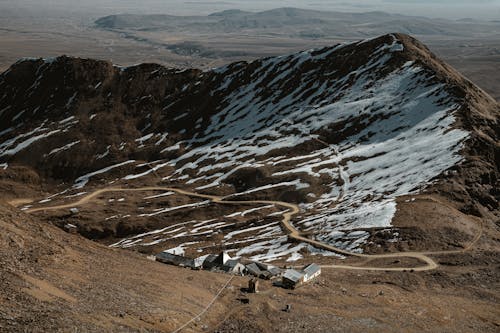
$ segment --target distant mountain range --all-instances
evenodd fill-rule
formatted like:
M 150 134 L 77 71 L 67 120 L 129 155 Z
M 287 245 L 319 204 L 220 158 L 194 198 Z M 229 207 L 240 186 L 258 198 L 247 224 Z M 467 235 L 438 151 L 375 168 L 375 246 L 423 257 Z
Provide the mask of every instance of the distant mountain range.
M 146 31 L 186 32 L 199 34 L 208 33 L 242 33 L 250 31 L 257 32 L 264 34 L 306 38 L 343 37 L 362 37 L 378 35 L 393 31 L 415 35 L 430 35 L 471 36 L 487 31 L 500 32 L 500 25 L 498 21 L 483 22 L 472 20 L 459 20 L 433 19 L 422 17 L 393 14 L 382 12 L 352 13 L 320 11 L 291 8 L 279 8 L 256 13 L 237 10 L 228 10 L 204 16 L 140 15 L 123 14 L 107 16 L 100 18 L 95 22 L 98 27 L 105 29 Z

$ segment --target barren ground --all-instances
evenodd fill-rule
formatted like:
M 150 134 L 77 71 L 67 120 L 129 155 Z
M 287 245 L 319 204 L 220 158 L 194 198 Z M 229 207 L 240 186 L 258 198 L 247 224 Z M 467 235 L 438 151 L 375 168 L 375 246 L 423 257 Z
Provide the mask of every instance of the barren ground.
M 67 233 L 37 220 L 38 214 L 28 215 L 3 204 L 0 221 L 3 261 L 1 298 L 0 327 L 9 333 L 27 329 L 31 331 L 68 330 L 78 326 L 85 331 L 170 332 L 202 311 L 228 280 L 228 275 L 183 269 L 152 262 L 134 251 L 112 249 Z M 261 293 L 248 295 L 243 290 L 249 278 L 237 277 L 232 280 L 205 314 L 186 327 L 184 331 L 251 332 L 301 332 L 305 331 L 326 332 L 364 331 L 373 332 L 427 331 L 432 332 L 497 332 L 499 325 L 498 292 L 499 288 L 498 231 L 496 225 L 486 224 L 477 243 L 467 252 L 430 256 L 441 265 L 435 270 L 424 272 L 407 271 L 399 272 L 352 270 L 323 267 L 323 275 L 313 283 L 296 290 L 286 290 L 271 286 L 271 282 L 261 280 Z M 419 237 L 419 233 L 403 234 L 397 249 L 381 242 L 383 251 L 412 250 L 431 250 L 464 248 L 477 233 L 480 227 L 476 220 L 463 215 L 437 197 L 417 196 L 400 199 L 394 225 L 400 229 L 411 228 L 436 237 Z M 316 257 L 320 263 L 360 266 L 400 267 L 420 264 L 411 258 L 362 260 L 351 257 L 342 259 Z M 110 204 L 106 199 L 85 203 L 96 214 Z M 431 218 L 443 224 L 424 224 L 435 213 L 437 207 L 443 219 Z M 291 312 L 282 311 L 287 304 L 291 305 Z M 50 220 L 49 215 L 42 215 L 43 219 Z M 443 241 L 441 234 L 449 235 Z M 450 220 L 456 221 L 450 228 Z
M 425 254 L 440 266 L 431 271 L 375 271 L 353 269 L 357 267 L 416 267 L 423 263 L 415 258 L 324 257 L 308 255 L 293 265 L 314 261 L 323 265 L 323 273 L 315 282 L 293 291 L 272 287 L 270 281 L 261 281 L 261 293 L 248 295 L 242 290 L 248 282 L 247 276 L 230 279 L 228 275 L 183 269 L 150 261 L 145 256 L 175 245 L 168 243 L 141 249 L 114 249 L 107 246 L 123 237 L 154 229 L 168 221 L 182 221 L 226 215 L 253 206 L 247 203 L 232 207 L 214 202 L 208 208 L 179 210 L 165 215 L 164 220 L 136 219 L 129 225 L 119 225 L 110 220 L 105 225 L 102 220 L 114 214 L 137 213 L 138 205 L 149 193 L 105 194 L 81 205 L 77 216 L 68 213 L 68 208 L 77 198 L 55 201 L 45 205 L 69 205 L 63 209 L 28 213 L 18 210 L 31 200 L 37 202 L 55 191 L 49 184 L 39 185 L 40 180 L 32 173 L 18 171 L 19 183 L 7 177 L 0 184 L 0 331 L 15 332 L 83 331 L 88 332 L 172 332 L 200 313 L 214 300 L 208 311 L 186 327 L 185 332 L 217 331 L 222 332 L 402 332 L 498 332 L 500 328 L 500 260 L 498 247 L 500 236 L 498 221 L 476 218 L 461 212 L 444 198 L 431 193 L 399 198 L 393 225 L 398 231 L 397 239 L 382 230 L 373 233 L 365 252 L 372 254 L 411 251 Z M 212 67 L 239 59 L 233 58 L 208 59 L 179 56 L 157 47 L 72 23 L 49 22 L 43 29 L 37 22 L 0 21 L 0 69 L 5 69 L 13 62 L 23 56 L 45 57 L 63 54 L 112 60 L 123 65 L 147 61 L 179 66 Z M 500 85 L 498 69 L 498 39 L 486 38 L 474 41 L 432 40 L 426 41 L 434 51 L 499 100 Z M 208 41 L 214 48 L 251 49 L 253 53 L 240 59 L 287 52 L 337 42 L 333 39 L 316 44 L 311 41 L 249 38 L 241 36 L 226 40 L 212 39 Z M 149 209 L 190 204 L 200 200 L 183 194 L 148 202 Z M 80 222 L 88 229 L 81 233 L 96 242 L 63 231 L 57 226 Z M 265 214 L 261 212 L 236 219 L 238 223 L 246 223 Z M 222 248 L 210 247 L 208 239 L 206 251 L 215 252 Z M 328 265 L 345 265 L 350 269 L 333 268 Z M 282 311 L 287 304 L 291 305 L 291 312 Z M 213 299 L 227 282 L 219 297 Z M 266 214 L 278 209 L 270 207 Z
M 360 38 L 335 37 L 324 39 L 307 39 L 254 35 L 250 32 L 246 34 L 215 35 L 208 32 L 204 36 L 185 34 L 172 35 L 162 32 L 141 32 L 139 36 L 142 40 L 138 40 L 117 32 L 103 30 L 93 27 L 92 20 L 88 18 L 84 20 L 80 17 L 67 17 L 63 19 L 44 19 L 18 17 L 10 18 L 0 16 L 0 43 L 2 47 L 0 51 L 0 71 L 6 70 L 11 64 L 23 57 L 52 57 L 62 55 L 108 60 L 120 65 L 127 66 L 144 62 L 150 62 L 182 68 L 189 67 L 208 69 L 241 60 L 251 60 L 261 57 L 285 54 L 307 49 L 333 45 L 340 42 L 355 40 Z M 482 37 L 474 39 L 462 38 L 416 36 L 429 46 L 431 50 L 496 99 L 500 100 L 500 87 L 499 58 L 500 43 L 497 33 L 486 34 Z M 180 55 L 172 52 L 162 45 L 186 42 L 198 44 L 212 51 L 214 55 L 207 57 Z

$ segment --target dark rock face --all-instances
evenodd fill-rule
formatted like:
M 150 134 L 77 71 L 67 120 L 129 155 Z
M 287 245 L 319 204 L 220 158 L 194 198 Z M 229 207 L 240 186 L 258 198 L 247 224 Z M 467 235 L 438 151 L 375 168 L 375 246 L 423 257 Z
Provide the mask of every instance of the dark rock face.
M 123 158 L 150 158 L 155 152 L 136 152 L 129 148 L 119 150 L 120 142 L 133 141 L 150 122 L 154 122 L 161 112 L 164 102 L 165 96 L 174 94 L 186 84 L 192 82 L 201 72 L 197 70 L 178 71 L 151 64 L 145 64 L 127 69 L 116 68 L 108 62 L 60 57 L 51 61 L 37 60 L 27 60 L 18 62 L 1 77 L 0 84 L 4 97 L 2 101 L 1 130 L 14 129 L 11 133 L 27 131 L 48 122 L 71 123 L 78 120 L 68 131 L 61 131 L 43 142 L 43 149 L 38 149 L 37 145 L 15 155 L 16 162 L 33 166 L 44 176 L 64 180 L 71 180 L 83 172 L 106 165 L 111 161 L 117 161 Z M 50 156 L 44 156 L 63 142 L 75 142 L 79 141 L 78 154 L 61 152 Z M 104 152 L 109 145 L 109 154 L 100 160 L 93 161 L 91 166 L 88 162 L 98 151 Z M 92 122 L 92 115 L 98 116 L 97 120 Z

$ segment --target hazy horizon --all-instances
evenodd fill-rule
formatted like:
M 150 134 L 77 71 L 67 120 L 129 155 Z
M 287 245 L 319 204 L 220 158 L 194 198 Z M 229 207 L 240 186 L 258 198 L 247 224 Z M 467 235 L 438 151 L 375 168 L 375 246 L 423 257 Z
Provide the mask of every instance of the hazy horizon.
M 406 15 L 425 16 L 434 18 L 439 17 L 450 19 L 470 18 L 485 20 L 500 19 L 500 0 L 476 0 L 471 5 L 471 1 L 457 0 L 373 0 L 341 1 L 333 0 L 310 0 L 305 1 L 293 0 L 277 0 L 273 1 L 263 0 L 246 1 L 238 0 L 217 1 L 203 0 L 145 0 L 141 1 L 131 0 L 104 0 L 100 1 L 92 0 L 83 1 L 69 0 L 0 0 L 0 15 L 4 17 L 10 17 L 29 15 L 40 15 L 56 17 L 70 13 L 74 15 L 89 16 L 101 16 L 122 13 L 136 13 L 143 14 L 156 13 L 178 15 L 203 15 L 227 9 L 239 9 L 253 11 L 259 11 L 282 7 L 294 7 L 306 9 L 351 12 L 381 11 Z

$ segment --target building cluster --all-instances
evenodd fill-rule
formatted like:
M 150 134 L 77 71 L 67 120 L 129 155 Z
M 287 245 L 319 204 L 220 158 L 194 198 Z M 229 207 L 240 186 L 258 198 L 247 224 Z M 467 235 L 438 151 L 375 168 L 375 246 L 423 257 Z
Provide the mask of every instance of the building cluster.
M 232 274 L 245 275 L 250 275 L 259 278 L 268 280 L 281 278 L 281 281 L 274 284 L 293 289 L 314 279 L 321 274 L 321 269 L 319 265 L 315 264 L 310 264 L 299 270 L 289 268 L 287 269 L 280 268 L 276 266 L 242 258 L 231 258 L 225 251 L 218 254 L 210 254 L 195 258 L 191 258 L 181 255 L 169 252 L 161 252 L 155 256 L 155 260 L 167 264 L 199 270 L 207 270 Z

